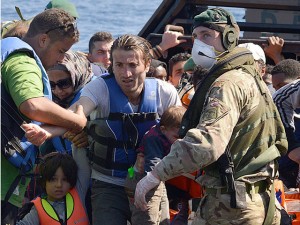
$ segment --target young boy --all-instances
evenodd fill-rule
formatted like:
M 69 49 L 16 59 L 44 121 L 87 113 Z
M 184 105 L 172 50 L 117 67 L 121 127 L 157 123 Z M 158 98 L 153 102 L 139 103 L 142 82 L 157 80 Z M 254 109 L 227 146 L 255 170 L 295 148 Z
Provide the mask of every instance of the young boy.
M 64 153 L 54 152 L 47 154 L 39 166 L 39 170 L 41 177 L 40 183 L 45 193 L 45 197 L 38 197 L 29 203 L 32 207 L 29 213 L 18 222 L 17 225 L 21 225 L 66 224 L 75 224 L 88 225 L 89 223 L 84 205 L 86 192 L 89 185 L 90 171 L 86 153 L 83 149 L 78 149 L 74 147 L 72 152 L 74 159 L 69 155 Z M 26 214 L 25 213 L 21 211 L 21 214 Z
M 148 172 L 150 172 L 155 165 L 165 156 L 169 153 L 172 143 L 178 139 L 178 132 L 182 117 L 186 110 L 183 106 L 171 106 L 164 112 L 158 125 L 152 127 L 144 136 L 140 146 L 137 151 L 138 153 L 136 162 L 134 168 L 135 172 L 133 176 L 129 174 L 127 177 L 125 187 L 128 194 L 132 216 L 131 221 L 132 225 L 144 224 L 142 225 L 151 224 L 169 224 L 169 205 L 165 185 L 163 182 L 149 192 L 146 197 L 148 203 L 146 212 L 136 208 L 133 204 L 133 195 L 136 183 Z

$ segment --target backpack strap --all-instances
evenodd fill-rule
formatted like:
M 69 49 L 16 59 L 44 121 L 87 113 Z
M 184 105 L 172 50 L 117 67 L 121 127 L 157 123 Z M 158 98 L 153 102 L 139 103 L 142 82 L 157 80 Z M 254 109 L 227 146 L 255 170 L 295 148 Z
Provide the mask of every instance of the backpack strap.
M 14 180 L 10 186 L 5 196 L 4 201 L 4 202 L 8 202 L 8 201 L 16 188 L 20 182 L 22 178 L 25 179 L 27 177 L 32 177 L 36 175 L 32 173 L 28 174 L 19 174 Z M 25 182 L 25 180 L 23 181 L 22 179 L 22 182 Z

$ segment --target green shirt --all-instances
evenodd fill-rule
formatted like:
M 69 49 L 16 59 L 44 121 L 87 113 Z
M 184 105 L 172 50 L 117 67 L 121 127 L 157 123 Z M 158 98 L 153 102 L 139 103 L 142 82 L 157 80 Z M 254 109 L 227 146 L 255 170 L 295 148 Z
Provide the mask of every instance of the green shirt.
M 2 82 L 8 93 L 12 96 L 13 100 L 19 109 L 20 104 L 29 99 L 44 96 L 43 91 L 42 74 L 40 69 L 36 63 L 35 59 L 30 57 L 27 53 L 16 53 L 7 58 L 1 66 L 1 76 Z M 4 200 L 6 194 L 11 184 L 15 178 L 19 174 L 19 170 L 11 164 L 2 156 L 1 159 L 1 200 Z M 27 178 L 25 183 L 20 182 L 18 186 L 12 195 L 9 200 L 10 203 L 18 207 L 21 207 L 25 192 L 27 186 L 29 182 Z
M 2 82 L 9 93 L 13 99 L 18 108 L 20 104 L 29 99 L 39 97 L 44 97 L 43 90 L 42 75 L 41 71 L 36 62 L 34 58 L 32 58 L 25 53 L 16 53 L 9 57 L 5 61 L 1 66 L 1 76 Z

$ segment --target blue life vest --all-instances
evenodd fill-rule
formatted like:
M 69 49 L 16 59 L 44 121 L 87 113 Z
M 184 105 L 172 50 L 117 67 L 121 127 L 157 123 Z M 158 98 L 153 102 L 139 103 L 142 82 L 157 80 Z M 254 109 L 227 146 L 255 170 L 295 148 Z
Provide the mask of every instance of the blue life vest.
M 37 63 L 37 64 L 41 70 L 42 74 L 42 79 L 44 87 L 43 94 L 44 92 L 44 96 L 51 100 L 52 100 L 52 93 L 51 91 L 49 79 L 45 69 L 43 66 L 41 61 L 31 46 L 25 42 L 18 38 L 14 37 L 10 37 L 1 40 L 1 64 L 7 59 L 10 54 L 17 52 L 28 52 L 33 56 Z
M 90 158 L 92 162 L 92 167 L 96 170 L 106 175 L 124 178 L 126 177 L 128 168 L 134 165 L 136 158 L 136 150 L 143 136 L 151 127 L 159 122 L 159 117 L 157 111 L 159 99 L 157 99 L 158 93 L 158 85 L 156 79 L 152 79 L 150 78 L 145 80 L 141 99 L 137 113 L 134 112 L 128 100 L 117 83 L 113 75 L 105 75 L 103 77 L 108 87 L 110 99 L 110 113 L 108 118 L 101 118 L 88 122 L 87 128 L 88 134 L 94 139 L 90 147 Z
M 11 97 L 6 90 L 2 83 L 1 85 L 1 152 L 9 162 L 24 172 L 28 172 L 31 169 L 35 162 L 36 156 L 38 151 L 36 147 L 26 140 L 24 136 L 24 131 L 19 127 L 25 120 L 17 108 L 14 102 Z M 1 40 L 1 64 L 12 54 L 18 52 L 27 52 L 35 59 L 37 64 L 41 70 L 42 74 L 42 79 L 44 87 L 44 96 L 51 100 L 52 96 L 49 79 L 40 59 L 30 45 L 18 38 L 12 37 Z

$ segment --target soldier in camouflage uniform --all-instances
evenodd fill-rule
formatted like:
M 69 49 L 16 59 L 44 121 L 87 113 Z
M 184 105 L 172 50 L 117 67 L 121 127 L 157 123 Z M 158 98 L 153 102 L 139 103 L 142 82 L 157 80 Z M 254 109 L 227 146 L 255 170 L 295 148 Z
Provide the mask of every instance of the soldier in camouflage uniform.
M 145 194 L 159 183 L 182 174 L 200 169 L 204 169 L 204 174 L 196 179 L 205 189 L 206 193 L 199 206 L 193 224 L 209 225 L 222 224 L 241 224 L 245 225 L 272 224 L 280 224 L 280 207 L 274 195 L 274 188 L 272 184 L 276 173 L 277 158 L 286 153 L 287 149 L 287 142 L 285 132 L 279 115 L 266 86 L 254 65 L 254 60 L 251 52 L 244 48 L 236 47 L 239 34 L 239 29 L 233 16 L 228 12 L 219 8 L 206 10 L 194 18 L 193 33 L 195 39 L 192 54 L 193 59 L 196 64 L 209 69 L 208 74 L 203 78 L 196 91 L 182 122 L 179 139 L 172 145 L 170 154 L 165 157 L 155 167 L 153 171 L 147 174 L 137 185 L 135 196 L 135 206 L 145 209 Z M 222 168 L 224 156 L 229 162 L 227 169 Z M 235 178 L 230 180 L 228 174 Z M 235 186 L 230 185 L 231 180 Z M 227 152 L 227 156 L 223 154 Z

